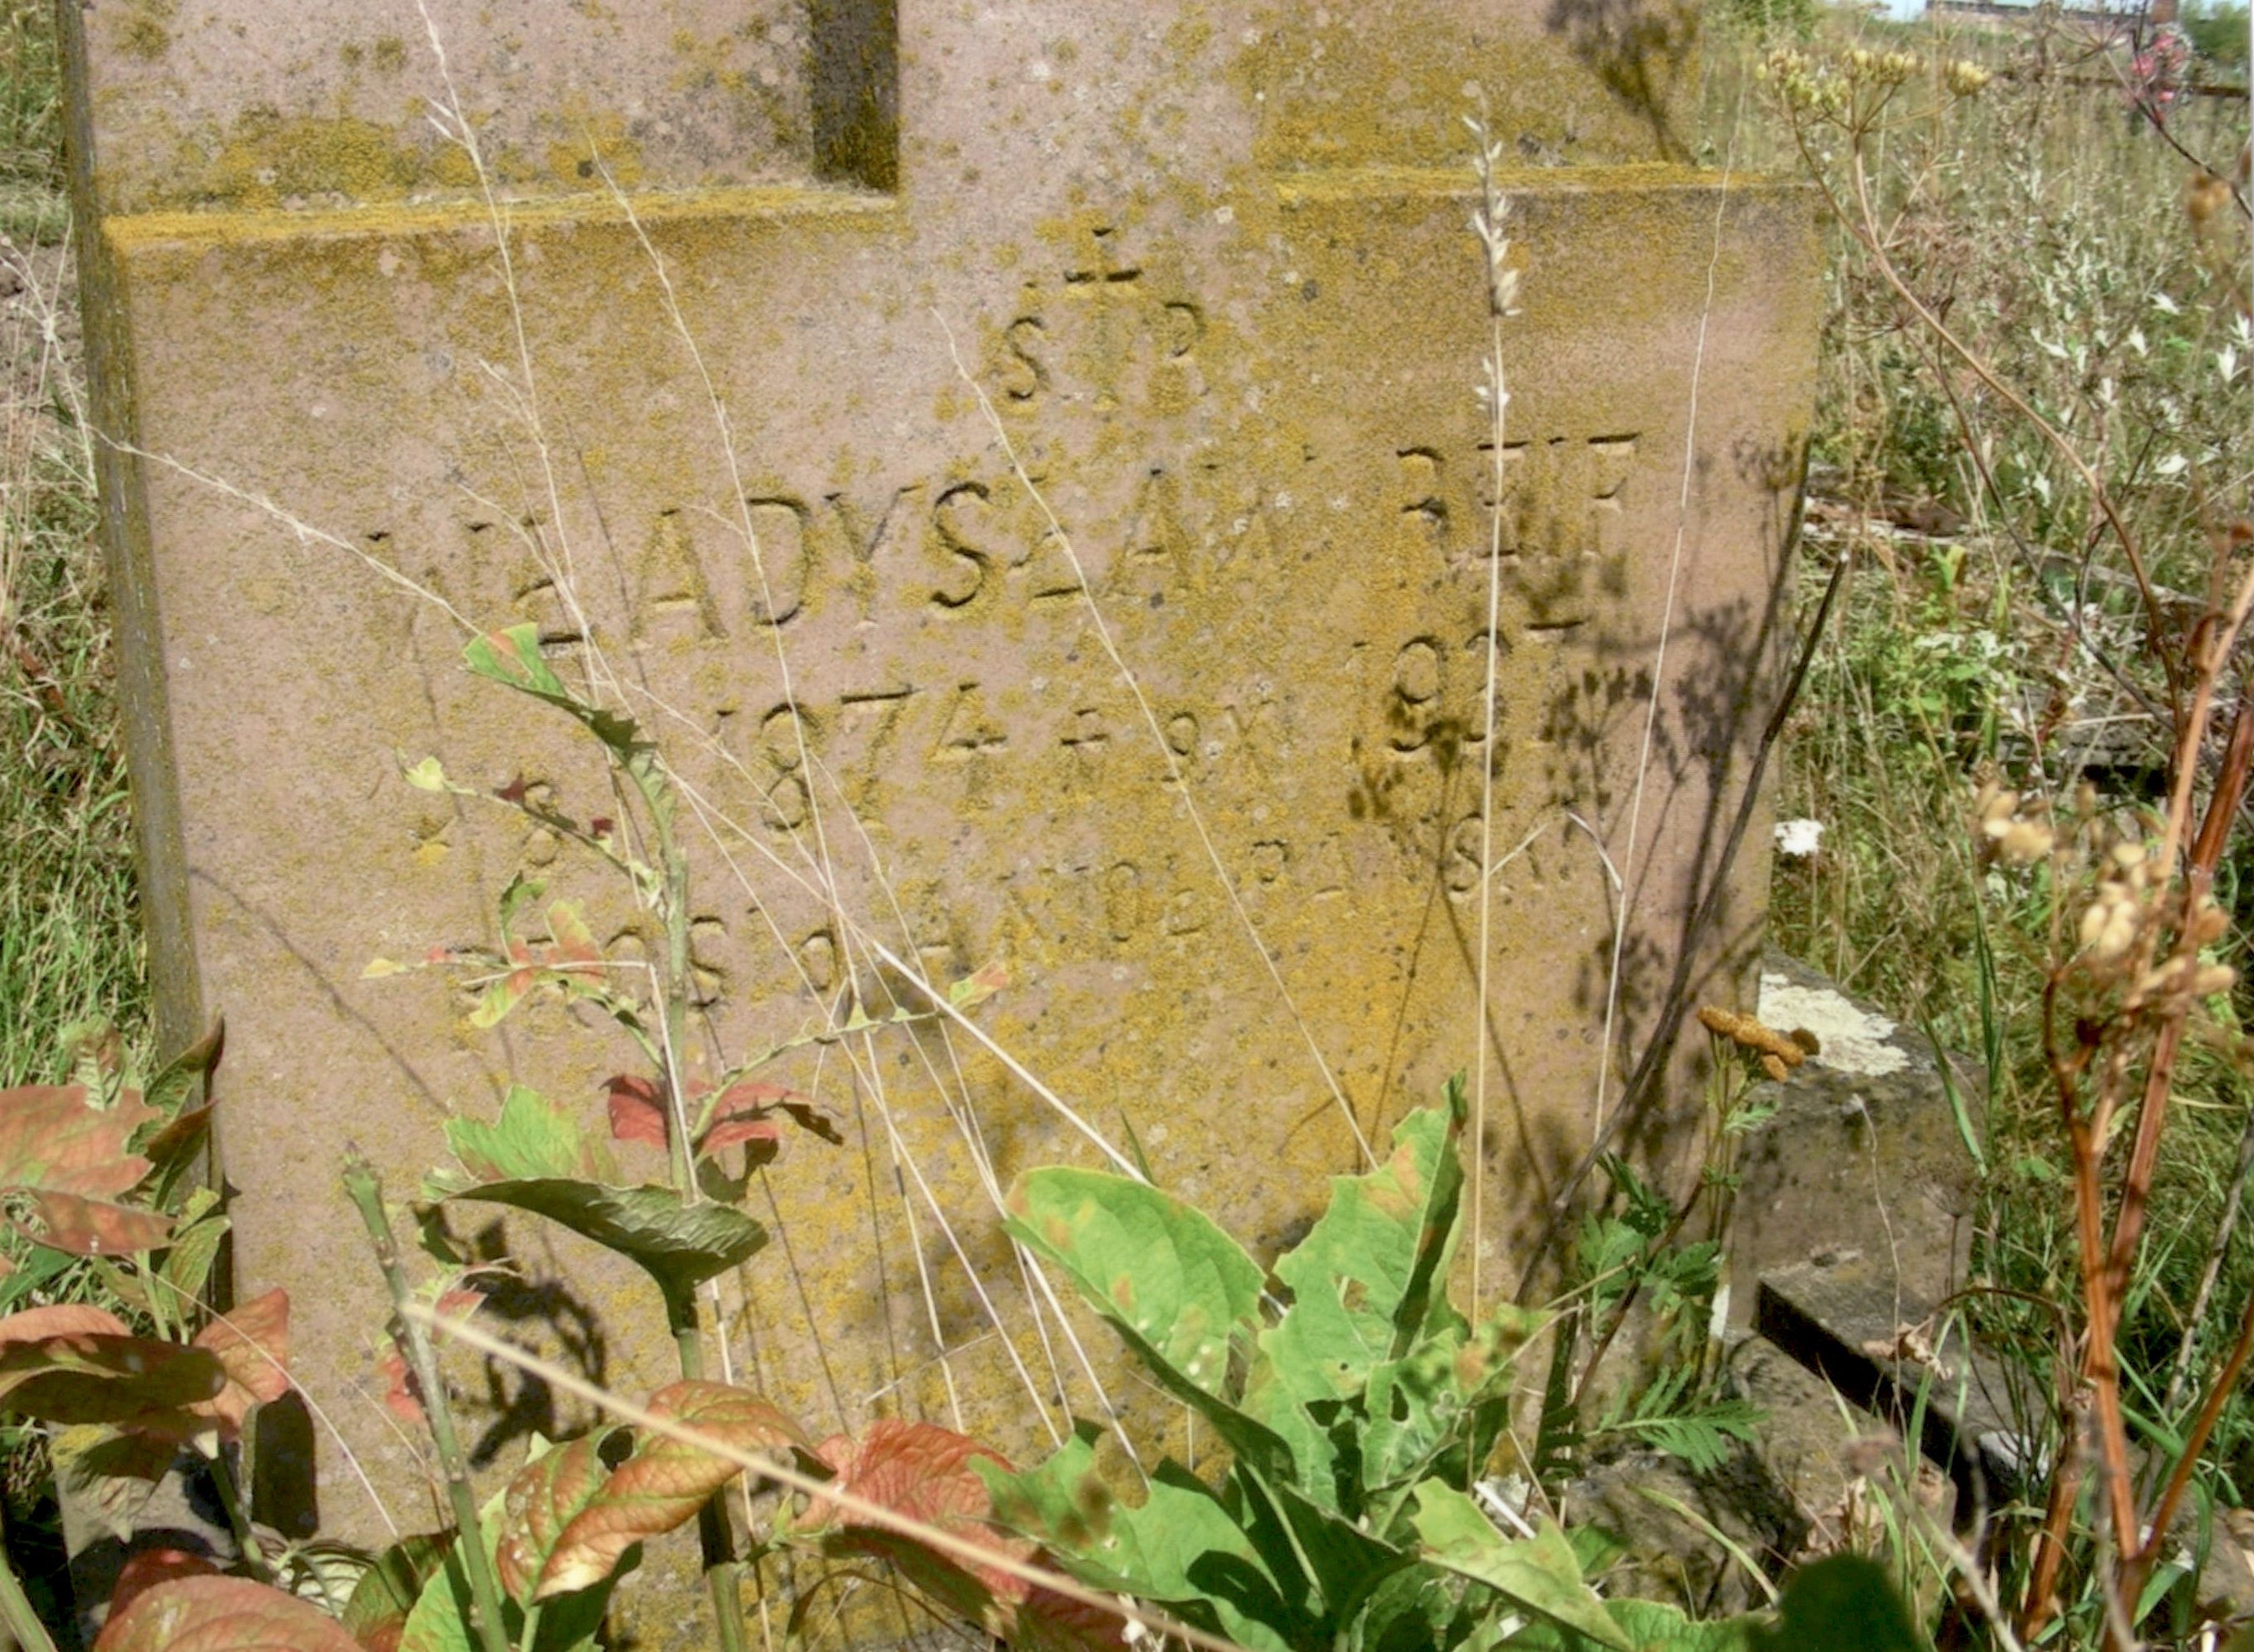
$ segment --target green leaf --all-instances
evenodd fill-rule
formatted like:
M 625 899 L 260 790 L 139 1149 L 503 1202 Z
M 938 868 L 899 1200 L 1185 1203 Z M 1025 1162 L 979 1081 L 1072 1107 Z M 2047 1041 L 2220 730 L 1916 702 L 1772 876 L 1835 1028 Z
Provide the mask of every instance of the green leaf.
M 496 1122 L 491 1124 L 467 1118 L 451 1118 L 444 1125 L 449 1148 L 479 1182 L 520 1181 L 554 1179 L 616 1180 L 617 1166 L 601 1138 L 585 1132 L 568 1111 L 526 1087 L 511 1086 Z
M 619 1187 L 570 1179 L 528 1179 L 485 1183 L 445 1193 L 442 1197 L 500 1204 L 542 1215 L 640 1265 L 671 1300 L 684 1299 L 699 1284 L 748 1258 L 766 1244 L 767 1235 L 760 1223 L 732 1208 L 710 1202 L 692 1203 L 664 1186 Z
M 1414 1523 L 1429 1560 L 1494 1589 L 1510 1601 L 1614 1652 L 1636 1652 L 1635 1646 L 1582 1578 L 1571 1545 L 1556 1525 L 1545 1522 L 1532 1538 L 1506 1538 L 1469 1496 L 1436 1480 L 1418 1488 Z
M 547 889 L 546 881 L 519 870 L 511 878 L 501 892 L 497 904 L 497 913 L 500 928 L 505 936 L 514 933 L 516 920 L 525 907 L 542 896 Z
M 210 1075 L 220 1058 L 224 1045 L 224 1021 L 216 1018 L 202 1037 L 165 1063 L 149 1082 L 144 1099 L 148 1107 L 169 1117 L 207 1103 Z
M 1514 1356 L 1541 1323 L 1541 1316 L 1505 1307 L 1492 1313 L 1474 1337 L 1452 1332 L 1424 1339 L 1401 1359 L 1385 1362 L 1373 1370 L 1362 1404 L 1365 1418 L 1359 1438 L 1366 1507 L 1380 1535 L 1393 1536 L 1389 1529 L 1400 1503 L 1416 1483 L 1434 1475 L 1460 1485 L 1482 1462 L 1507 1424 Z
M 28 1256 L 4 1276 L 0 1276 L 0 1312 L 9 1312 L 50 1284 L 77 1260 L 65 1253 L 38 1246 L 32 1246 Z
M 1005 1226 L 1022 1243 L 1068 1270 L 1085 1298 L 1131 1338 L 1161 1371 L 1189 1388 L 1227 1403 L 1231 1343 L 1252 1340 L 1263 1284 L 1262 1270 L 1231 1237 L 1202 1214 L 1150 1186 L 1121 1177 L 1067 1166 L 1032 1170 L 1017 1180 L 1007 1198 Z
M 1389 1160 L 1366 1175 L 1334 1178 L 1328 1208 L 1303 1241 L 1276 1264 L 1276 1275 L 1292 1292 L 1292 1304 L 1278 1324 L 1259 1334 L 1260 1358 L 1247 1381 L 1244 1410 L 1291 1443 L 1301 1487 L 1338 1506 L 1330 1492 L 1338 1452 L 1331 1432 L 1317 1424 L 1308 1407 L 1360 1399 L 1378 1364 L 1400 1359 L 1418 1339 L 1452 1332 L 1460 1344 L 1462 1322 L 1447 1303 L 1444 1289 L 1446 1264 L 1454 1246 L 1462 1173 L 1455 1144 L 1463 1107 L 1460 1081 L 1451 1082 L 1446 1106 L 1418 1110 L 1396 1124 Z M 1374 1405 L 1368 1414 L 1374 1419 L 1389 1415 Z
M 1757 1438 L 1757 1426 L 1766 1413 L 1744 1399 L 1728 1398 L 1672 1415 L 1627 1419 L 1611 1426 L 1613 1430 L 1638 1436 L 1657 1449 L 1680 1460 L 1697 1475 L 1712 1473 L 1730 1459 L 1732 1440 L 1754 1444 Z
M 403 768 L 402 774 L 407 783 L 415 788 L 431 793 L 444 793 L 448 788 L 448 781 L 442 763 L 434 756 L 427 756 L 414 764 Z
M 1606 1601 L 1606 1612 L 1640 1652 L 1758 1652 L 1762 1643 L 1756 1638 L 1765 1620 L 1762 1614 L 1744 1614 L 1726 1619 L 1694 1620 L 1676 1606 L 1646 1600 L 1625 1599 Z M 1538 1621 L 1512 1635 L 1507 1644 L 1518 1652 L 1588 1652 L 1593 1643 L 1586 1636 L 1547 1621 Z
M 646 765 L 650 751 L 632 718 L 592 704 L 578 697 L 556 676 L 543 657 L 536 625 L 526 623 L 474 639 L 463 651 L 466 665 L 473 675 L 518 690 L 569 714 L 590 730 L 624 764 L 631 767 Z
M 1200 1212 L 1139 1181 L 1070 1167 L 1033 1170 L 1018 1178 L 1005 1202 L 1005 1227 L 1027 1247 L 1069 1271 L 1083 1298 L 1106 1317 L 1162 1385 L 1205 1417 L 1249 1472 L 1281 1480 L 1295 1480 L 1306 1442 L 1291 1442 L 1237 1407 L 1229 1368 L 1236 1352 L 1250 1347 L 1264 1284 L 1263 1273 L 1232 1238 Z
M 1340 1652 L 1425 1652 L 1443 1647 L 1452 1652 L 1482 1652 L 1502 1643 L 1521 1644 L 1523 1630 L 1513 1631 L 1519 1615 L 1499 1607 L 1489 1592 L 1453 1583 L 1446 1573 L 1428 1564 L 1415 1564 L 1384 1578 L 1359 1606 L 1339 1642 Z
M 409 1617 L 430 1578 L 439 1571 L 453 1536 L 451 1532 L 409 1536 L 382 1551 L 357 1581 L 340 1616 L 345 1628 L 367 1652 L 396 1652 Z
M 1116 1499 L 1094 1471 L 1094 1426 L 1083 1424 L 1070 1441 L 1036 1469 L 1016 1474 L 990 1460 L 970 1465 L 988 1486 L 995 1520 L 1043 1545 L 1072 1575 L 1091 1586 L 1176 1606 L 1254 1652 L 1293 1652 L 1292 1629 L 1300 1622 L 1264 1557 L 1234 1514 L 1207 1487 L 1171 1461 L 1154 1472 L 1144 1502 L 1133 1508 Z
M 178 1294 L 173 1311 L 179 1313 L 203 1298 L 221 1241 L 230 1226 L 228 1217 L 214 1214 L 194 1221 L 174 1233 L 170 1249 L 159 1268 L 159 1275 Z
M 1774 1631 L 1755 1634 L 1754 1652 L 1931 1652 L 1931 1641 L 1918 1632 L 1883 1567 L 1863 1557 L 1842 1553 L 1801 1566 L 1788 1579 L 1779 1604 L 1781 1620 Z

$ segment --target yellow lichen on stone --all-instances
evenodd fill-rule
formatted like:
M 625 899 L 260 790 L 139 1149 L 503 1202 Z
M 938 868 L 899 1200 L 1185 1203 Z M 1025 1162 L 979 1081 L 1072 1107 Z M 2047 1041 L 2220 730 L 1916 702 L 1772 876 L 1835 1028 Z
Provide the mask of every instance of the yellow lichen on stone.
M 171 46 L 171 27 L 177 10 L 177 0 L 129 0 L 116 10 L 112 26 L 120 47 L 134 57 L 151 60 L 163 57 Z

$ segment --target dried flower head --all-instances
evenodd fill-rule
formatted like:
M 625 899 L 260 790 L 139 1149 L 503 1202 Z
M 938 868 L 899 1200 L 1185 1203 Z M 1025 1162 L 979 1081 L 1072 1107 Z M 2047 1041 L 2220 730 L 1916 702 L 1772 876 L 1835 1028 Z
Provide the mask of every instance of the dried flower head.
M 1992 82 L 1992 75 L 1989 70 L 1977 63 L 1965 60 L 1955 60 L 1947 66 L 1946 79 L 1950 91 L 1957 96 L 1969 98 L 1978 94 Z

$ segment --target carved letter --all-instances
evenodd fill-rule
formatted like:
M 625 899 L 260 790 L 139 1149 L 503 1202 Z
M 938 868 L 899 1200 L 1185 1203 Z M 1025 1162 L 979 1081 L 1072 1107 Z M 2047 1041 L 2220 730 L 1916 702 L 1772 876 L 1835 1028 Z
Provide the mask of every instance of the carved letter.
M 635 641 L 648 640 L 663 630 L 677 630 L 685 623 L 691 638 L 701 641 L 726 636 L 694 542 L 679 509 L 661 511 L 642 554 L 631 633 Z
M 747 499 L 746 508 L 757 549 L 757 560 L 746 567 L 747 608 L 753 625 L 785 624 L 796 615 L 802 606 L 808 574 L 808 508 L 802 500 L 785 496 Z M 765 576 L 765 595 L 760 590 L 762 569 Z
M 942 546 L 956 561 L 956 583 L 934 588 L 932 602 L 948 610 L 960 609 L 972 601 L 983 589 L 993 553 L 975 542 L 964 517 L 970 508 L 990 505 L 990 492 L 983 484 L 969 480 L 948 487 L 935 501 L 933 516 L 934 532 Z
M 1004 364 L 1004 394 L 1011 402 L 1030 403 L 1050 387 L 1050 374 L 1034 349 L 1046 340 L 1046 329 L 1038 316 L 1025 316 L 1012 321 L 1004 333 L 1004 343 L 1011 360 Z

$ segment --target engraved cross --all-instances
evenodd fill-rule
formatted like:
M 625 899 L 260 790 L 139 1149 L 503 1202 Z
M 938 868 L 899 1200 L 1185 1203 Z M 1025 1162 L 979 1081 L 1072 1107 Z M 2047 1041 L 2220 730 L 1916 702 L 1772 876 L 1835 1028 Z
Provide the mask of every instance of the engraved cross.
M 1068 287 L 1099 298 L 1135 297 L 1130 290 L 1140 282 L 1140 267 L 1116 262 L 1116 228 L 1108 225 L 1092 225 L 1082 236 L 1082 254 L 1064 276 Z

